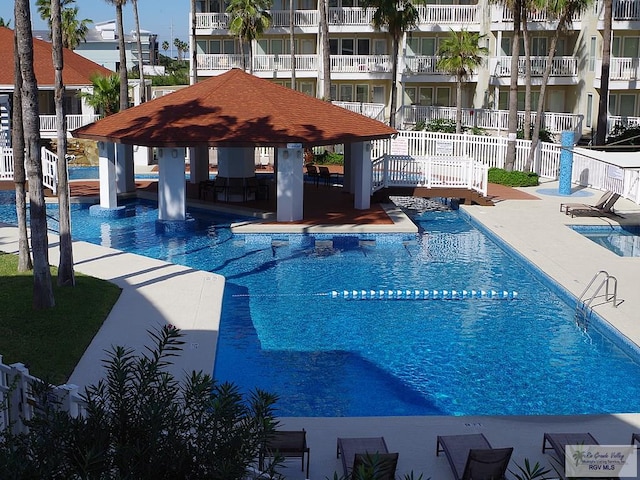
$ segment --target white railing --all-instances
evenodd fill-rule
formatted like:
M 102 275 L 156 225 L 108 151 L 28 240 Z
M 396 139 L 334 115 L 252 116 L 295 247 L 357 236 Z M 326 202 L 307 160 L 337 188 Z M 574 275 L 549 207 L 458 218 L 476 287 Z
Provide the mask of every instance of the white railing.
M 549 15 L 543 10 L 539 11 L 533 12 L 527 12 L 527 18 L 528 22 L 555 22 L 558 20 L 556 19 L 549 18 Z M 501 21 L 506 22 L 513 22 L 513 15 L 511 10 L 505 6 L 499 6 L 499 5 L 495 8 L 501 8 L 502 12 Z M 581 14 L 573 14 L 572 22 L 578 22 L 581 18 Z
M 346 7 L 330 7 L 328 15 L 328 21 L 329 25 L 361 26 L 371 26 L 372 24 L 374 14 L 376 9 L 374 8 Z
M 237 54 L 197 54 L 196 59 L 198 70 L 222 70 L 226 71 L 235 68 L 242 68 L 245 63 L 248 66 L 248 55 L 244 55 L 246 60 L 243 65 L 243 55 Z
M 100 119 L 100 115 L 66 115 L 67 129 L 69 131 L 76 129 L 94 122 Z M 56 115 L 39 115 L 40 132 L 57 132 L 57 122 Z
M 43 147 L 41 147 L 41 156 L 42 166 L 43 184 L 44 186 L 51 189 L 53 194 L 56 195 L 57 191 L 58 175 L 57 171 L 58 159 L 57 155 Z
M 385 105 L 383 104 L 370 103 L 354 102 L 350 102 L 332 101 L 332 104 L 360 114 L 373 119 L 383 122 L 384 118 Z
M 314 54 L 296 54 L 295 59 L 296 71 L 302 72 L 303 71 L 317 71 L 319 66 L 318 60 L 318 56 Z M 277 56 L 275 63 L 275 70 L 286 71 L 291 71 L 291 55 L 282 54 Z
M 613 81 L 617 80 L 622 81 L 634 81 L 640 79 L 640 61 L 638 58 L 634 58 L 612 57 L 610 60 L 610 66 L 609 79 Z M 601 78 L 601 69 L 602 61 L 598 59 L 596 67 L 596 78 Z
M 621 128 L 629 128 L 640 127 L 640 117 L 613 116 L 608 116 L 608 124 L 607 133 L 611 134 L 616 127 Z
M 399 131 L 398 138 L 407 144 L 406 155 L 413 157 L 429 157 L 438 155 L 443 151 L 447 151 L 448 156 L 457 158 L 468 157 L 489 167 L 504 168 L 508 141 L 506 137 L 498 137 L 461 134 L 461 135 L 421 131 Z M 543 142 L 539 142 L 532 166 L 532 171 L 545 178 L 558 179 L 561 145 Z M 516 158 L 514 164 L 514 170 L 524 171 L 527 163 L 531 142 L 527 140 L 516 140 Z M 379 140 L 372 142 L 372 158 L 377 158 L 383 155 L 392 153 L 392 140 Z
M 508 110 L 503 110 L 462 108 L 462 126 L 469 128 L 475 127 L 487 130 L 504 131 L 508 130 Z M 410 105 L 402 107 L 402 122 L 406 127 L 421 122 L 427 123 L 439 119 L 456 120 L 456 107 L 443 107 Z M 555 135 L 565 131 L 574 131 L 578 137 L 582 132 L 583 115 L 575 114 L 551 112 L 544 112 L 542 126 Z M 521 129 L 524 124 L 525 111 L 518 111 L 518 125 Z M 537 113 L 532 112 L 531 117 L 534 123 Z
M 575 77 L 578 73 L 578 58 L 571 56 L 559 56 L 552 59 L 551 77 Z M 503 56 L 499 57 L 492 57 L 490 60 L 490 70 L 495 77 L 510 77 L 511 73 L 511 56 Z M 530 57 L 531 73 L 531 77 L 542 77 L 548 63 L 548 56 L 535 56 Z M 526 73 L 526 57 L 520 57 L 518 63 L 518 73 L 523 77 Z
M 230 15 L 226 13 L 196 13 L 196 29 L 228 30 L 229 26 L 230 20 Z
M 391 72 L 392 68 L 392 61 L 391 56 L 387 55 L 331 55 L 330 59 L 331 63 L 331 72 L 335 73 L 348 72 L 366 73 L 375 72 Z
M 430 24 L 434 25 L 449 24 L 457 24 L 466 25 L 479 23 L 479 5 L 415 5 L 419 15 L 419 24 Z
M 613 20 L 618 21 L 627 21 L 640 20 L 640 3 L 636 0 L 616 0 L 613 2 L 612 15 Z
M 315 27 L 319 25 L 319 14 L 318 10 L 296 10 L 294 13 L 294 26 L 299 27 Z M 271 27 L 283 27 L 288 28 L 290 25 L 290 10 L 271 10 L 270 13 L 272 20 Z
M 43 382 L 30 374 L 27 368 L 21 362 L 10 365 L 3 364 L 0 354 L 0 431 L 10 428 L 14 434 L 27 433 L 27 428 L 24 422 L 33 419 L 36 411 L 43 408 L 42 399 L 35 395 L 39 387 Z M 50 387 L 50 391 L 47 391 L 47 401 L 54 402 L 62 411 L 66 411 L 74 418 L 84 414 L 86 404 L 80 396 L 78 386 L 65 384 L 57 387 Z
M 574 150 L 573 158 L 572 173 L 572 182 L 579 185 L 605 191 L 613 191 L 634 202 L 640 205 L 640 169 L 634 168 L 621 168 L 607 163 L 591 157 L 587 150 L 584 155 Z M 580 152 L 585 149 L 579 149 Z
M 0 147 L 0 180 L 13 180 L 14 176 L 14 168 L 13 149 L 9 147 Z
M 488 180 L 488 166 L 467 157 L 434 156 L 428 157 L 400 156 L 386 154 L 372 162 L 373 176 L 372 192 L 388 187 L 462 188 L 474 190 L 486 196 Z
M 449 75 L 448 73 L 438 69 L 437 67 L 437 63 L 440 57 L 438 56 L 405 56 L 406 73 L 436 74 L 444 74 Z

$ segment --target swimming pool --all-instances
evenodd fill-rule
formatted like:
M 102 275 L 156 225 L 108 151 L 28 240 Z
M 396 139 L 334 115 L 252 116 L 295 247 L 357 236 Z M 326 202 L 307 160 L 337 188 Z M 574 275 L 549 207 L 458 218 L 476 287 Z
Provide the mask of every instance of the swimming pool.
M 278 394 L 280 416 L 466 415 L 571 414 L 640 411 L 640 366 L 592 327 L 587 334 L 575 326 L 573 308 L 562 301 L 548 285 L 457 212 L 429 212 L 415 217 L 422 231 L 413 242 L 392 245 L 345 236 L 316 242 L 309 238 L 260 245 L 232 235 L 227 226 L 235 218 L 194 210 L 195 231 L 156 235 L 157 206 L 143 200 L 132 204 L 137 216 L 109 221 L 88 215 L 87 206 L 73 205 L 74 238 L 218 273 L 227 278 L 214 376 L 221 380 L 232 380 L 246 389 L 259 387 Z M 518 291 L 516 299 L 482 298 L 419 300 L 347 300 L 330 292 L 363 291 Z M 0 221 L 11 220 L 13 206 L 4 199 L 0 212 Z
M 99 180 L 99 166 L 69 166 L 68 168 L 69 180 Z M 149 179 L 158 179 L 158 172 L 149 172 L 147 173 L 136 173 L 135 178 L 140 180 Z M 188 180 L 190 176 L 189 172 L 185 172 L 185 178 Z
M 640 225 L 620 226 L 615 225 L 597 226 L 573 225 L 572 229 L 619 256 L 628 257 L 636 257 L 640 256 Z

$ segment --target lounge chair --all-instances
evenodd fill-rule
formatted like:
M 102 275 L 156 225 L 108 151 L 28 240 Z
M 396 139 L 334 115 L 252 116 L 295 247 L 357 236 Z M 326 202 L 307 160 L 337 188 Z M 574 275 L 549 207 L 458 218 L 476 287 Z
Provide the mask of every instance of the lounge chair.
M 467 434 L 465 435 L 437 436 L 436 455 L 444 451 L 456 480 L 500 480 L 505 478 L 505 473 L 514 448 L 493 448 L 483 434 Z
M 306 175 L 311 178 L 316 185 L 317 186 L 319 182 L 320 176 L 320 174 L 316 166 L 312 164 L 307 164 L 306 166 L 305 164 L 306 171 Z
M 306 439 L 306 432 L 303 428 L 301 431 L 289 431 L 279 430 L 274 432 L 267 442 L 266 450 L 261 457 L 261 467 L 265 456 L 269 455 L 273 456 L 278 455 L 286 458 L 290 457 L 301 458 L 302 471 L 304 471 L 305 459 L 305 453 L 307 458 L 306 478 L 309 478 L 309 471 L 310 449 L 307 444 Z
M 327 166 L 319 166 L 318 169 L 319 173 L 319 177 L 323 180 L 325 185 L 329 185 L 333 184 L 333 180 L 338 178 L 338 174 L 332 174 Z
M 542 453 L 545 453 L 548 449 L 553 449 L 559 463 L 564 469 L 565 461 L 565 453 L 567 445 L 600 445 L 590 433 L 544 433 L 543 442 Z
M 365 438 L 337 438 L 337 457 L 341 457 L 342 461 L 345 478 L 351 478 L 358 469 L 375 466 L 379 476 L 375 477 L 384 480 L 393 480 L 394 478 L 398 457 L 398 453 L 389 453 L 385 441 L 383 437 L 369 437 Z
M 613 193 L 605 202 L 601 207 L 592 207 L 588 206 L 584 207 L 571 208 L 567 209 L 567 213 L 573 217 L 578 216 L 603 216 L 614 215 L 619 216 L 614 213 L 613 208 L 614 205 L 620 197 L 621 194 Z
M 606 202 L 613 194 L 613 192 L 609 190 L 604 193 L 596 203 L 592 205 L 583 203 L 560 203 L 560 211 L 568 214 L 570 209 L 577 208 L 602 208 Z
M 632 434 L 631 443 L 633 445 L 637 444 L 635 443 L 640 443 L 640 433 L 634 433 Z

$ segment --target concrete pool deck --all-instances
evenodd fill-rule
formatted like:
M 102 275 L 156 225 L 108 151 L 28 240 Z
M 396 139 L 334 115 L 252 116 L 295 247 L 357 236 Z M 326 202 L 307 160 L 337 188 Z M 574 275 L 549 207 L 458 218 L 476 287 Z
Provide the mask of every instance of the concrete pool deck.
M 126 345 L 138 349 L 149 340 L 145 330 L 169 322 L 183 329 L 187 335 L 185 349 L 174 369 L 177 373 L 194 369 L 210 369 L 213 363 L 224 279 L 212 273 L 198 271 L 82 242 L 74 242 L 76 271 L 113 281 L 124 289 L 121 297 L 73 373 L 70 382 L 82 385 L 99 380 L 104 350 L 113 345 Z M 336 437 L 361 437 L 384 436 L 390 451 L 399 451 L 398 476 L 411 471 L 435 479 L 453 479 L 446 457 L 435 455 L 436 435 L 484 433 L 494 447 L 511 446 L 515 448 L 510 466 L 512 470 L 526 458 L 551 466 L 550 455 L 541 453 L 543 432 L 590 432 L 602 444 L 628 444 L 633 432 L 640 432 L 640 412 L 619 415 L 502 417 L 498 416 L 467 417 L 288 418 L 281 419 L 283 429 L 305 429 L 311 453 L 310 479 L 333 478 L 333 472 L 342 473 L 341 461 L 336 458 Z M 597 271 L 605 270 L 618 279 L 618 307 L 614 308 L 609 304 L 595 306 L 595 310 L 633 341 L 640 344 L 640 296 L 636 293 L 640 280 L 640 258 L 619 257 L 570 229 L 566 225 L 602 225 L 622 223 L 640 224 L 640 206 L 626 200 L 619 200 L 616 211 L 625 216 L 622 220 L 603 217 L 570 217 L 559 212 L 559 204 L 568 198 L 541 192 L 558 191 L 556 182 L 520 190 L 535 196 L 532 200 L 506 200 L 498 202 L 495 207 L 462 206 L 467 213 L 501 238 L 575 296 L 579 295 Z M 0 250 L 16 251 L 16 228 L 0 226 Z M 298 459 L 290 459 L 284 472 L 289 480 L 305 479 Z M 581 196 L 571 201 L 595 203 L 601 192 L 589 191 L 591 196 Z M 57 265 L 56 237 L 51 236 L 50 262 Z M 585 381 L 606 381 L 606 379 L 585 379 Z

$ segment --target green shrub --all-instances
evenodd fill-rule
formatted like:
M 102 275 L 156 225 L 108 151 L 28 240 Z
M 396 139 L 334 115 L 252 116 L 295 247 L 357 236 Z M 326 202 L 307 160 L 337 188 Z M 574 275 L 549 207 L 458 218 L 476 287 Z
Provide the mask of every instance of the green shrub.
M 626 126 L 618 124 L 612 129 L 610 134 L 607 138 L 606 144 L 629 145 L 640 145 L 640 127 L 635 125 L 633 126 Z
M 500 168 L 489 168 L 488 175 L 488 181 L 492 183 L 515 187 L 537 186 L 539 182 L 538 174 L 532 172 L 512 171 L 510 172 Z
M 543 142 L 552 143 L 556 143 L 553 134 L 549 130 L 542 128 L 539 132 L 539 141 Z M 524 130 L 520 128 L 517 132 L 517 139 L 524 139 Z M 530 139 L 533 135 L 533 126 L 530 133 Z
M 318 164 L 329 165 L 344 165 L 344 158 L 343 154 L 339 154 L 334 152 L 330 152 L 324 149 L 324 152 L 320 154 L 316 154 L 314 157 L 314 163 Z

